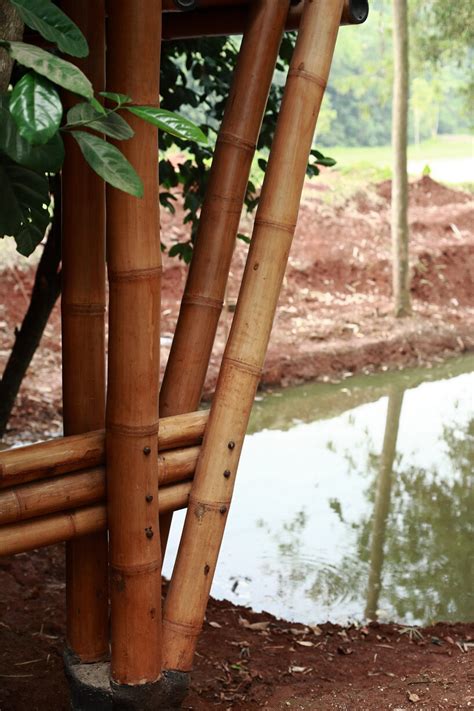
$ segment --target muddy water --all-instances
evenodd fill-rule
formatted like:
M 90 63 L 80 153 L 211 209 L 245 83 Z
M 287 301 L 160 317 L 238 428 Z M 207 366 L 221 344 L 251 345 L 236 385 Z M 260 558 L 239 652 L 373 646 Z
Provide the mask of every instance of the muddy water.
M 315 384 L 267 394 L 257 399 L 243 452 L 236 487 L 212 594 L 286 618 L 309 623 L 373 619 L 400 621 L 409 625 L 441 620 L 473 621 L 474 608 L 474 357 L 468 356 L 439 367 L 348 379 L 339 385 Z M 169 575 L 183 517 L 177 514 L 164 573 Z

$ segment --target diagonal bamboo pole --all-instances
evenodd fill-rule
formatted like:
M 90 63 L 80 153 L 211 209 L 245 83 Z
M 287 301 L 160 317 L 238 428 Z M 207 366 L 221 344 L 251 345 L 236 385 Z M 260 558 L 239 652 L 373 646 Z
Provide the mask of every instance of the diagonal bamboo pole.
M 66 136 L 66 158 L 62 172 L 63 207 L 62 274 L 62 332 L 64 433 L 68 436 L 104 427 L 105 405 L 105 360 L 104 337 L 105 287 L 105 191 L 103 182 L 86 164 L 73 140 Z M 108 595 L 107 536 L 102 532 L 73 541 L 66 548 L 67 643 L 80 660 L 86 662 L 97 661 L 108 654 Z M 93 83 L 97 91 L 105 86 L 105 15 L 104 0 L 85 0 L 81 3 L 65 0 L 62 8 L 79 26 L 87 38 L 90 50 L 89 56 L 77 62 Z M 66 97 L 66 105 L 72 102 L 71 97 Z
M 135 117 L 127 117 L 135 131 L 135 137 L 119 146 L 143 180 L 144 196 L 141 200 L 107 187 L 107 250 L 110 293 L 108 379 L 106 423 L 106 449 L 111 581 L 111 675 L 116 684 L 139 685 L 157 680 L 161 672 L 161 550 L 158 524 L 157 467 L 156 450 L 158 427 L 158 401 L 161 267 L 158 188 L 158 138 L 156 129 Z M 161 37 L 161 0 L 111 0 L 108 5 L 107 48 L 107 90 L 125 92 L 139 105 L 158 105 Z
M 266 104 L 289 5 L 289 0 L 257 0 L 252 8 L 236 66 L 233 82 L 219 134 L 200 220 L 196 243 L 173 341 L 160 393 L 160 417 L 196 410 L 199 403 L 224 299 L 224 294 L 251 166 Z M 163 549 L 166 545 L 172 518 L 171 514 L 160 519 L 160 527 Z
M 343 0 L 308 0 L 305 4 L 297 42 L 292 60 L 256 218 L 254 230 L 236 311 L 224 357 L 192 489 L 183 533 L 164 610 L 163 646 L 164 668 L 185 671 L 191 668 L 196 643 L 202 624 L 231 498 L 239 458 L 257 385 L 259 380 L 283 277 L 294 232 L 307 164 L 317 118 L 329 72 L 341 16 Z

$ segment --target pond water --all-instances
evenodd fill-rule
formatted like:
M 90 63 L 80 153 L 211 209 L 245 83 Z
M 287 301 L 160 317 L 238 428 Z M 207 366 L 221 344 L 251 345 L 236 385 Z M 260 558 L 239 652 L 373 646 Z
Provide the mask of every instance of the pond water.
M 467 356 L 433 368 L 350 378 L 339 384 L 312 384 L 261 395 L 257 398 L 243 452 L 212 594 L 284 618 L 314 625 L 329 620 L 341 623 L 375 618 L 419 625 L 439 620 L 473 621 L 474 609 L 474 356 Z M 185 514 L 181 512 L 175 515 L 164 573 L 169 577 Z

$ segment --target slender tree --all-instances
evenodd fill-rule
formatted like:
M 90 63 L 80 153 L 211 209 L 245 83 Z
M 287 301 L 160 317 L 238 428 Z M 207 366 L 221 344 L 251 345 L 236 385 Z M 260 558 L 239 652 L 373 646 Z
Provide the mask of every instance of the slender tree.
M 409 78 L 407 0 L 393 0 L 393 41 L 394 63 L 392 127 L 393 176 L 392 185 L 392 220 L 391 225 L 393 260 L 393 281 L 394 309 L 396 317 L 404 317 L 411 313 L 409 282 L 409 247 L 408 202 L 407 143 L 408 103 L 408 84 Z

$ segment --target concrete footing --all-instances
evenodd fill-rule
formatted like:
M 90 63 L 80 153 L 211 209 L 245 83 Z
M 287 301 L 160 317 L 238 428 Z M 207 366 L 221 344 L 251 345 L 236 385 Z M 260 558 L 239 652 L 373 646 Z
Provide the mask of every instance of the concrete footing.
M 133 686 L 116 684 L 110 678 L 110 664 L 106 662 L 87 664 L 81 663 L 69 650 L 64 653 L 65 674 L 69 685 L 71 697 L 71 707 L 73 711 L 169 711 L 180 708 L 189 688 L 189 674 L 182 672 L 165 671 L 158 681 L 153 683 Z

